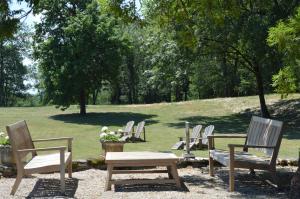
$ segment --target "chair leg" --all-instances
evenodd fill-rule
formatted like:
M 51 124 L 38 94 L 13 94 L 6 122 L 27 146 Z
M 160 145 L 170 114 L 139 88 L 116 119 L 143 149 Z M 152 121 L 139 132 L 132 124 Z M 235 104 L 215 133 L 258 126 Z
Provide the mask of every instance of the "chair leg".
M 230 166 L 229 173 L 229 191 L 232 192 L 234 191 L 234 167 L 232 166 Z
M 71 157 L 68 165 L 68 177 L 71 178 L 72 178 L 72 159 Z
M 61 164 L 60 167 L 60 176 L 61 190 L 62 193 L 65 193 L 65 164 Z
M 213 158 L 209 157 L 209 172 L 210 176 L 214 176 L 214 167 Z
M 15 181 L 11 191 L 10 195 L 14 195 L 16 191 L 18 188 L 23 176 L 19 174 L 18 174 Z
M 229 148 L 230 152 L 229 150 L 230 154 L 229 152 L 230 159 L 229 164 L 229 191 L 232 192 L 234 191 L 234 148 L 232 147 Z

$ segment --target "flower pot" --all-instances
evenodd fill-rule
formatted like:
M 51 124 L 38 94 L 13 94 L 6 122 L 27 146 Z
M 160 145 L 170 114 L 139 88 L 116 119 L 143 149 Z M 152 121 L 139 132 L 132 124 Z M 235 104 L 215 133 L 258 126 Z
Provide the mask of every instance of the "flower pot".
M 107 152 L 123 152 L 123 150 L 125 142 L 101 142 L 103 154 L 105 158 Z
M 11 146 L 10 145 L 6 145 L 4 146 L 0 146 L 0 164 L 7 165 L 15 165 L 15 162 Z

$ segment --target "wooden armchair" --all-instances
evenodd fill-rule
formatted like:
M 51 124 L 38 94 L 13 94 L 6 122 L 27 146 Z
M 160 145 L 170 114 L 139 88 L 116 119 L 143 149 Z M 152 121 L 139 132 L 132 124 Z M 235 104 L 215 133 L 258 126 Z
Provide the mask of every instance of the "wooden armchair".
M 192 133 L 190 137 L 190 149 L 194 147 L 196 145 L 196 141 L 201 137 L 201 133 L 202 125 L 198 125 L 193 128 Z M 176 150 L 181 149 L 184 147 L 185 143 L 184 138 L 186 137 L 179 137 L 179 141 L 172 146 L 172 149 Z
M 122 141 L 126 141 L 131 137 L 131 133 L 134 131 L 134 123 L 136 122 L 132 121 L 131 121 L 127 122 L 127 123 L 123 131 L 122 133 L 121 131 L 121 135 L 122 135 L 120 139 Z
M 61 192 L 64 193 L 65 191 L 65 172 L 66 166 L 68 169 L 68 174 L 71 179 L 72 175 L 72 138 L 66 137 L 59 138 L 45 139 L 32 140 L 29 130 L 25 121 L 21 121 L 14 124 L 9 125 L 6 127 L 9 138 L 12 148 L 17 168 L 17 176 L 14 184 L 11 191 L 11 195 L 14 195 L 24 175 L 29 175 L 34 173 L 38 173 L 53 172 L 60 171 L 61 187 Z M 68 147 L 62 146 L 57 147 L 41 148 L 34 148 L 34 142 L 58 141 L 56 140 L 66 140 L 68 143 Z M 56 153 L 49 154 L 45 155 L 38 155 L 36 154 L 41 151 L 56 151 Z M 26 163 L 22 160 L 29 154 L 33 155 L 30 161 Z M 65 150 L 68 149 L 68 151 Z
M 234 168 L 247 168 L 254 173 L 254 169 L 262 170 L 266 170 L 270 171 L 274 180 L 278 182 L 276 176 L 276 161 L 278 154 L 282 138 L 282 132 L 283 122 L 274 120 L 257 117 L 258 116 L 253 116 L 250 123 L 247 133 L 247 135 L 216 135 L 208 136 L 209 142 L 209 172 L 211 176 L 214 176 L 213 164 L 213 160 L 217 161 L 224 165 L 229 167 L 229 190 L 234 192 Z M 229 151 L 219 150 L 214 148 L 214 138 L 245 138 L 245 144 L 241 145 L 235 144 L 228 144 Z M 269 158 L 265 159 L 248 153 L 248 148 L 252 148 L 265 153 Z M 236 152 L 234 148 L 242 148 L 243 151 Z
M 134 141 L 146 141 L 146 136 L 145 125 L 145 121 L 140 121 L 142 122 L 139 122 L 136 128 L 136 130 L 132 136 L 131 139 Z M 142 140 L 141 135 L 143 132 L 143 138 Z

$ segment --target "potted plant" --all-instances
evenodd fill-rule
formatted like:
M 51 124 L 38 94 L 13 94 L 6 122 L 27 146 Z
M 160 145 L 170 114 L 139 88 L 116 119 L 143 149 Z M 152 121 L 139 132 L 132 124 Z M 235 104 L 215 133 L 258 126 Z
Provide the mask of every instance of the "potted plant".
M 9 140 L 9 138 L 4 132 L 0 132 L 0 164 L 10 165 L 15 164 L 15 163 L 14 159 L 13 154 Z
M 102 127 L 100 134 L 100 142 L 102 146 L 103 154 L 105 156 L 107 152 L 123 152 L 123 149 L 125 142 L 119 140 L 120 138 L 116 133 L 111 131 L 111 132 L 108 131 L 108 127 L 104 126 L 105 127 Z

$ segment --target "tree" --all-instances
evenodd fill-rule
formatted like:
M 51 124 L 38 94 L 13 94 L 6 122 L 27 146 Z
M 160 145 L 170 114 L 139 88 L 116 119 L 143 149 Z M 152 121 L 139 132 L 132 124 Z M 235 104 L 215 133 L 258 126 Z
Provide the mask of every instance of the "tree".
M 45 87 L 45 99 L 54 103 L 63 110 L 69 107 L 70 104 L 77 102 L 80 104 L 80 114 L 86 114 L 87 97 L 96 90 L 100 88 L 102 81 L 108 81 L 115 82 L 119 66 L 121 62 L 120 48 L 122 44 L 118 38 L 119 38 L 115 31 L 118 25 L 116 20 L 111 16 L 102 14 L 99 5 L 96 1 L 78 1 L 74 0 L 54 1 L 46 0 L 39 3 L 39 8 L 44 16 L 41 23 L 37 25 L 35 40 L 35 56 L 38 61 L 40 70 L 43 75 L 43 83 Z
M 300 89 L 300 66 L 299 62 L 300 58 L 300 49 L 299 51 L 300 44 L 298 39 L 300 35 L 300 7 L 298 7 L 297 11 L 294 16 L 292 16 L 287 20 L 283 21 L 283 20 L 279 21 L 274 27 L 270 28 L 268 38 L 268 43 L 270 46 L 274 46 L 278 48 L 281 53 L 285 55 L 283 61 L 286 66 L 289 66 L 288 71 L 290 75 L 295 76 L 296 80 L 294 81 L 298 82 L 298 86 Z M 283 70 L 281 73 L 284 72 Z
M 268 72 L 267 80 L 271 81 L 272 71 L 277 70 L 271 67 L 277 66 L 279 69 L 280 56 L 275 50 L 269 47 L 266 43 L 268 29 L 274 25 L 277 20 L 284 19 L 288 17 L 300 2 L 291 0 L 287 1 L 215 1 L 205 0 L 200 2 L 183 0 L 173 1 L 169 1 L 147 0 L 146 3 L 145 16 L 159 22 L 163 26 L 176 31 L 176 37 L 179 44 L 189 47 L 198 51 L 198 56 L 211 54 L 207 57 L 215 57 L 223 63 L 222 68 L 227 67 L 231 67 L 236 64 L 245 68 L 255 76 L 257 88 L 257 92 L 259 96 L 262 117 L 270 117 L 266 104 L 264 96 L 264 85 L 270 85 L 263 79 L 265 72 Z M 233 64 L 236 59 L 237 63 Z
M 296 90 L 296 80 L 293 73 L 291 69 L 291 67 L 285 67 L 279 71 L 279 73 L 274 75 L 272 79 L 273 81 L 272 85 L 275 89 L 275 91 L 281 95 L 281 99 L 285 98 L 291 93 L 295 92 Z
M 22 56 L 26 53 L 25 48 L 28 47 L 28 36 L 26 32 L 20 30 L 19 32 L 15 33 L 12 37 L 4 39 L 4 38 L 0 39 L 0 106 L 13 106 L 17 98 L 26 96 L 24 95 L 26 88 L 24 84 L 24 80 L 26 79 L 27 71 L 26 67 L 23 63 L 23 58 Z

